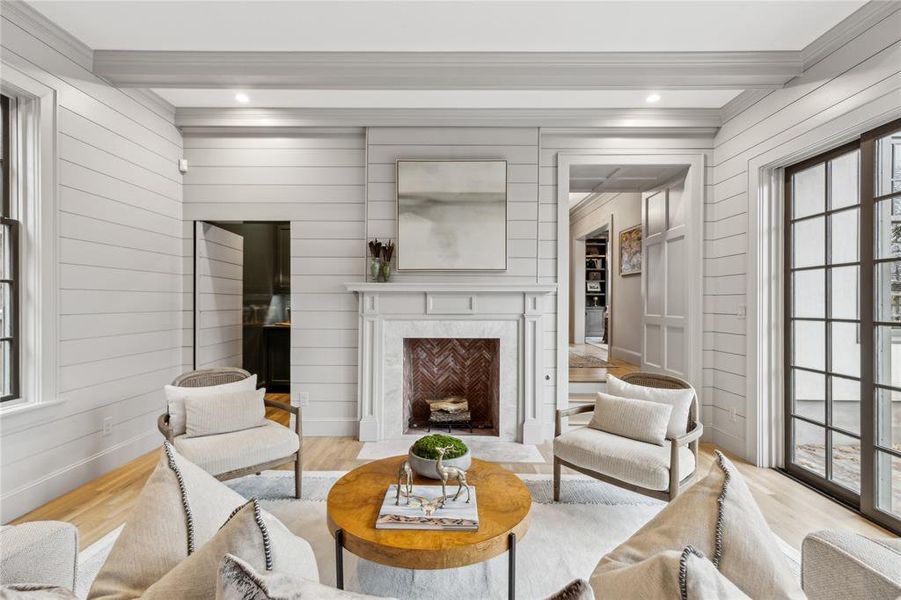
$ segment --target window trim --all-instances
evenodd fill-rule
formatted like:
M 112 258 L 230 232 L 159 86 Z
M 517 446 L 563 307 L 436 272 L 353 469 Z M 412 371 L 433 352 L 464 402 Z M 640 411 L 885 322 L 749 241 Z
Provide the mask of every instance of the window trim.
M 56 91 L 36 80 L 4 60 L 0 60 L 3 71 L 0 93 L 16 99 L 17 136 L 11 140 L 11 154 L 18 160 L 15 171 L 17 200 L 15 215 L 20 224 L 19 298 L 20 302 L 20 398 L 0 403 L 0 425 L 6 435 L 42 422 L 45 409 L 58 405 L 63 401 L 57 396 L 59 343 L 57 224 L 58 206 L 57 200 L 58 162 L 57 140 L 58 98 Z

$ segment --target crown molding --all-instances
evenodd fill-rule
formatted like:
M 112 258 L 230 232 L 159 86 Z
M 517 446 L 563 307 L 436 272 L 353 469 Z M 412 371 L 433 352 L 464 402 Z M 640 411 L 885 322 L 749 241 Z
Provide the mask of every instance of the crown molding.
M 168 118 L 174 120 L 176 111 L 176 107 L 152 90 L 141 88 L 131 88 L 124 91 L 130 95 L 139 99 L 159 114 L 163 114 Z
M 97 50 L 94 55 L 94 72 L 121 87 L 174 87 L 234 88 L 239 87 L 313 89 L 353 89 L 592 90 L 615 89 L 732 89 L 777 88 L 801 73 L 802 65 L 799 52 L 616 52 L 606 53 L 480 52 L 192 52 Z
M 748 108 L 769 94 L 771 90 L 746 90 L 722 106 L 720 110 L 723 124 L 728 121 Z
M 2 0 L 2 16 L 8 19 L 40 39 L 89 71 L 93 71 L 93 63 L 94 51 L 77 38 L 22 0 Z
M 322 108 L 177 108 L 175 124 L 183 128 L 338 127 L 416 126 L 510 126 L 576 128 L 608 131 L 612 134 L 628 131 L 630 135 L 671 133 L 675 130 L 688 131 L 693 135 L 713 135 L 721 123 L 720 109 L 528 109 L 510 108 L 472 109 L 340 108 L 336 109 Z
M 806 70 L 864 32 L 897 11 L 901 10 L 901 3 L 896 0 L 871 0 L 812 42 L 801 51 L 803 70 Z

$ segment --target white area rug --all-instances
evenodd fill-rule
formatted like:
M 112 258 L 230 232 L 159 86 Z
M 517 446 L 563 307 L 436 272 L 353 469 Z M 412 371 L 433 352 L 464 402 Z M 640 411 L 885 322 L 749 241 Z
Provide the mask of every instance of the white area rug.
M 531 492 L 533 503 L 529 531 L 517 544 L 517 599 L 542 599 L 554 593 L 576 578 L 588 578 L 602 556 L 617 546 L 662 509 L 664 503 L 579 475 L 563 475 L 561 503 L 552 503 L 552 475 L 520 475 Z M 361 559 L 344 551 L 345 589 L 381 596 L 390 596 L 402 599 L 433 599 L 437 598 L 472 599 L 507 598 L 507 554 L 483 563 L 450 570 L 416 571 L 387 567 Z M 334 542 L 326 526 L 326 500 L 328 491 L 343 472 L 309 472 L 304 474 L 303 500 L 293 500 L 293 474 L 288 471 L 268 471 L 259 476 L 247 476 L 226 483 L 245 497 L 257 496 L 264 506 L 292 531 L 308 540 L 314 549 L 322 583 L 335 583 L 335 557 Z M 90 586 L 120 532 L 120 527 L 80 553 L 76 595 L 85 599 Z M 795 572 L 799 575 L 799 553 L 777 537 Z
M 547 463 L 535 445 L 499 440 L 492 440 L 464 439 L 475 458 L 500 463 Z M 372 460 L 407 454 L 410 447 L 415 440 L 409 439 L 395 439 L 376 442 L 365 442 L 356 459 L 363 460 Z
M 522 599 L 543 598 L 555 592 L 577 577 L 588 578 L 601 557 L 624 540 L 660 510 L 663 503 L 578 475 L 564 476 L 562 503 L 552 503 L 552 480 L 550 475 L 522 475 L 534 500 L 529 531 L 517 544 L 517 597 Z M 414 571 L 387 567 L 361 559 L 344 551 L 345 589 L 401 599 L 430 599 L 446 597 L 457 599 L 505 598 L 507 591 L 507 554 L 502 555 L 484 563 L 457 569 L 430 571 Z M 284 471 L 269 471 L 260 476 L 250 476 L 227 483 L 242 495 L 261 498 L 265 507 L 294 532 L 310 542 L 316 555 L 322 582 L 335 583 L 335 557 L 334 542 L 326 526 L 326 498 L 329 489 L 342 473 L 334 472 L 309 472 L 304 475 L 304 498 L 300 501 L 289 499 L 293 488 L 292 473 Z M 109 552 L 118 534 L 117 529 L 81 553 L 77 591 L 79 598 L 86 597 L 90 584 Z

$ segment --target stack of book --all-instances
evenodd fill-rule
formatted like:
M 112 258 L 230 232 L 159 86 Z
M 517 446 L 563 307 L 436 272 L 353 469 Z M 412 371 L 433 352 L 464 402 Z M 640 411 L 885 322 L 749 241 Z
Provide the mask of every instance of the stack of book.
M 441 486 L 429 485 L 414 485 L 408 497 L 402 492 L 399 504 L 395 504 L 397 500 L 397 486 L 392 484 L 388 487 L 375 524 L 375 529 L 470 531 L 477 531 L 479 527 L 476 488 L 471 486 L 470 502 L 466 502 L 465 490 L 457 501 L 452 500 L 452 495 L 442 502 Z M 456 493 L 456 485 L 448 485 L 447 490 Z

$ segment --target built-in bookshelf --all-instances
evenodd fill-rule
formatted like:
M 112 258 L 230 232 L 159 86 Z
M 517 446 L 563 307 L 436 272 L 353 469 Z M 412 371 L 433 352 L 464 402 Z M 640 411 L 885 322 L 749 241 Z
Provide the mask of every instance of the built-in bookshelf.
M 607 259 L 607 238 L 588 238 L 586 242 L 585 269 L 586 293 L 586 307 L 606 307 Z
M 606 342 L 606 327 L 604 322 L 606 315 L 606 311 L 607 303 L 607 269 L 608 239 L 603 237 L 585 239 L 585 285 L 586 337 L 602 337 Z

